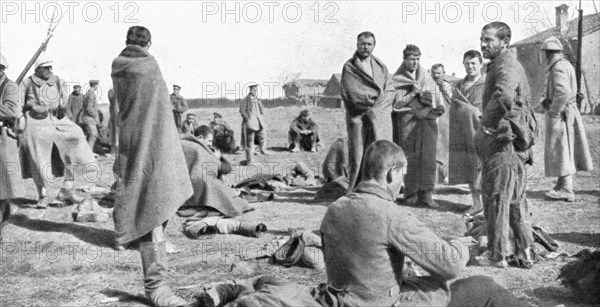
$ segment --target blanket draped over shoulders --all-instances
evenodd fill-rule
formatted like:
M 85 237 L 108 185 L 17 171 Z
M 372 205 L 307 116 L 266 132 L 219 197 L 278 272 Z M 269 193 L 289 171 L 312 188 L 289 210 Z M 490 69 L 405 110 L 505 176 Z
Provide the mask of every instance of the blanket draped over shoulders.
M 123 245 L 134 241 L 170 219 L 184 202 L 192 196 L 192 188 L 180 140 L 174 122 L 168 90 L 156 60 L 143 48 L 129 44 L 112 63 L 112 77 L 116 100 L 119 104 L 119 151 L 116 162 L 116 170 L 122 180 L 118 187 L 114 213 L 115 229 L 117 233 L 117 243 Z

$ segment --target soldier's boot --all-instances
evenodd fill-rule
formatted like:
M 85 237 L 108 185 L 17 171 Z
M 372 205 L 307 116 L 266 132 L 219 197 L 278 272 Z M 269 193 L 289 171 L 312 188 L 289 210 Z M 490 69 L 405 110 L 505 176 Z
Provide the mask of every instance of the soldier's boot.
M 138 248 L 141 255 L 144 278 L 145 295 L 150 302 L 155 306 L 186 306 L 187 302 L 182 298 L 175 295 L 164 280 L 168 272 L 166 260 L 167 258 L 166 254 L 165 241 L 160 241 L 156 242 L 140 242 Z
M 72 181 L 65 181 L 62 186 L 58 193 L 57 200 L 64 203 L 65 205 L 80 204 L 86 198 L 76 195 L 73 190 L 74 188 L 74 182 Z

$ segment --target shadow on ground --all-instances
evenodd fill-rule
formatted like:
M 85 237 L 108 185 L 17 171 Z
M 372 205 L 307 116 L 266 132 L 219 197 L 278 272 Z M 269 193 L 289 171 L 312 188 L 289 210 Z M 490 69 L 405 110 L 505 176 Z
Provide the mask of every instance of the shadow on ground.
M 557 233 L 549 235 L 554 239 L 560 241 L 567 242 L 578 245 L 589 247 L 600 247 L 600 233 Z
M 68 233 L 85 242 L 101 247 L 116 248 L 115 232 L 111 230 L 82 225 L 75 223 L 63 223 L 45 220 L 35 219 L 31 219 L 27 216 L 22 214 L 14 214 L 9 222 L 20 227 L 34 231 L 49 232 L 57 232 Z

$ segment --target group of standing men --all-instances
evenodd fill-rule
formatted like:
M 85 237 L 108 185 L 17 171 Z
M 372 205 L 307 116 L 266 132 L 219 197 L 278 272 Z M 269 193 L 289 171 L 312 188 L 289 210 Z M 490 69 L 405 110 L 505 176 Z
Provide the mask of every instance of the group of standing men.
M 528 214 L 526 199 L 526 164 L 533 164 L 531 148 L 537 135 L 537 122 L 532 111 L 529 84 L 523 67 L 509 48 L 511 33 L 510 27 L 502 22 L 492 22 L 483 28 L 481 34 L 481 52 L 472 49 L 464 54 L 463 63 L 468 76 L 453 85 L 439 77 L 444 73 L 442 64 L 433 65 L 430 75 L 420 63 L 421 50 L 415 45 L 407 45 L 403 52 L 403 63 L 390 78 L 386 66 L 372 54 L 376 42 L 373 34 L 369 32 L 360 33 L 357 38 L 357 52 L 344 65 L 341 83 L 341 92 L 345 107 L 348 138 L 350 191 L 357 186 L 365 149 L 376 140 L 392 140 L 403 149 L 407 160 L 404 188 L 404 201 L 411 205 L 422 204 L 432 207 L 438 206 L 432 197 L 433 191 L 443 169 L 447 169 L 449 184 L 468 183 L 474 200 L 469 213 L 474 214 L 483 210 L 487 225 L 488 251 L 480 260 L 480 264 L 506 267 L 508 256 L 515 256 L 517 266 L 531 267 L 530 247 L 533 242 L 531 230 L 527 223 Z M 547 131 L 545 153 L 546 175 L 559 177 L 556 187 L 547 194 L 548 198 L 573 201 L 572 174 L 578 170 L 591 170 L 592 166 L 584 129 L 575 102 L 577 93 L 573 67 L 561 54 L 562 44 L 552 36 L 543 46 L 548 62 L 547 96 L 545 102 Z M 490 60 L 486 72 L 482 73 L 483 57 Z M 513 245 L 509 240 L 509 229 L 514 233 Z
M 465 246 L 459 241 L 444 243 L 412 216 L 392 205 L 404 180 L 405 196 L 434 207 L 432 195 L 438 169 L 438 143 L 441 117 L 459 106 L 482 114 L 468 118 L 477 131 L 469 135 L 463 132 L 465 152 L 477 153 L 480 172 L 468 177 L 473 190 L 481 189 L 489 239 L 487 255 L 482 263 L 505 267 L 507 255 L 516 256 L 518 266 L 530 267 L 529 248 L 532 242 L 531 233 L 526 226 L 525 163 L 531 163 L 535 127 L 529 115 L 530 92 L 523 68 L 508 48 L 511 37 L 510 27 L 503 22 L 492 22 L 481 30 L 481 50 L 484 58 L 490 59 L 481 96 L 477 90 L 481 80 L 469 76 L 453 91 L 441 90 L 419 64 L 421 53 L 417 46 L 409 45 L 404 52 L 404 61 L 394 76 L 390 78 L 386 66 L 372 54 L 376 39 L 370 31 L 359 34 L 356 54 L 344 65 L 342 77 L 342 96 L 345 103 L 348 134 L 351 194 L 330 206 L 321 226 L 328 279 L 333 287 L 346 291 L 350 302 L 369 304 L 380 302 L 400 304 L 409 297 L 431 299 L 441 288 L 444 302 L 448 303 L 447 280 L 456 277 L 458 269 L 466 263 Z M 128 30 L 126 46 L 111 66 L 115 98 L 119 105 L 119 150 L 115 163 L 119 179 L 114 215 L 117 244 L 138 249 L 141 254 L 146 294 L 153 305 L 176 306 L 187 304 L 184 300 L 174 295 L 163 279 L 167 272 L 164 228 L 177 209 L 192 195 L 193 191 L 176 127 L 167 115 L 172 110 L 167 88 L 156 61 L 148 51 L 151 44 L 150 30 L 136 25 Z M 17 131 L 24 177 L 28 174 L 34 178 L 40 197 L 45 198 L 43 177 L 39 165 L 52 167 L 53 174 L 66 177 L 59 197 L 74 198 L 72 165 L 96 163 L 90 148 L 86 143 L 81 129 L 64 117 L 63 81 L 52 73 L 51 61 L 38 61 L 34 75 L 25 80 L 22 89 L 4 76 L 6 61 L 3 57 L 0 64 L 0 118 L 2 130 L 1 163 L 15 161 L 16 140 L 9 131 Z M 553 140 L 553 147 L 546 148 L 546 158 L 561 163 L 561 172 L 549 174 L 560 178 L 558 184 L 548 195 L 559 197 L 572 194 L 572 174 L 577 170 L 591 170 L 589 155 L 575 150 L 587 150 L 584 131 L 577 109 L 573 107 L 575 96 L 572 68 L 550 44 L 545 44 L 549 61 L 549 77 L 546 123 L 551 129 L 546 138 Z M 254 86 L 240 108 L 246 126 L 247 159 L 252 159 L 254 136 L 258 135 L 259 150 L 264 153 L 264 124 L 261 119 L 262 107 Z M 407 255 L 433 274 L 426 283 L 406 285 L 398 275 L 403 269 L 390 264 L 402 263 Z M 461 264 L 445 263 L 409 249 L 424 242 L 440 244 L 444 249 L 460 251 Z M 2 193 L 0 197 L 3 221 L 9 209 L 7 200 L 19 196 L 20 184 L 3 178 L 13 178 L 11 173 L 2 167 Z M 376 241 L 370 239 L 376 232 L 356 232 L 358 224 L 387 231 Z M 468 52 L 463 59 L 471 68 L 471 60 L 482 61 L 474 52 Z M 415 225 L 423 236 L 405 232 L 404 224 Z M 514 233 L 513 249 L 509 248 L 509 227 Z M 379 216 L 379 224 L 359 217 Z M 576 146 L 570 135 L 584 136 Z M 473 281 L 468 290 L 484 285 Z M 392 225 L 400 228 L 393 229 L 377 225 Z M 405 162 L 408 170 L 402 180 Z M 448 96 L 440 100 L 439 92 Z M 481 97 L 481 110 L 476 101 Z M 452 138 L 448 142 L 452 154 Z M 450 119 L 450 131 L 455 123 Z

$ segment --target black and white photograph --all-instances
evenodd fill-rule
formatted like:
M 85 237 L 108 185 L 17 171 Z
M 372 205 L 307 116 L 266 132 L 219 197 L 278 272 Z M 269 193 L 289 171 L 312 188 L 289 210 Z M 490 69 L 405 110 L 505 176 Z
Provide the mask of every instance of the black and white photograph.
M 96 306 L 277 307 L 408 306 L 495 307 L 513 306 L 584 307 L 600 304 L 600 0 L 390 1 L 176 1 L 156 0 L 122 1 L 0 1 L 0 306 Z

